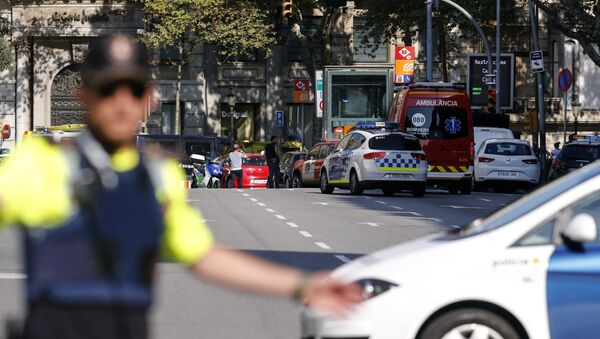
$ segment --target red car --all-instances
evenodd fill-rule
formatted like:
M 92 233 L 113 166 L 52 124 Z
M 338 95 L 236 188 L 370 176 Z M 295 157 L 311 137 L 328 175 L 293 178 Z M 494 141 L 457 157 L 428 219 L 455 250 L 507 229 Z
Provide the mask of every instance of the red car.
M 248 154 L 246 158 L 243 160 L 242 167 L 242 188 L 266 188 L 269 171 L 269 169 L 264 156 L 259 154 Z M 223 176 L 221 182 L 223 188 L 233 187 L 237 188 L 237 182 L 233 182 L 231 177 L 229 164 L 227 156 L 225 155 Z
M 339 141 L 340 140 L 329 140 L 325 141 L 321 141 L 315 144 L 309 151 L 304 160 L 297 160 L 293 173 L 293 187 L 299 187 L 318 186 L 320 181 L 320 171 L 324 161 L 327 156 L 332 153 Z

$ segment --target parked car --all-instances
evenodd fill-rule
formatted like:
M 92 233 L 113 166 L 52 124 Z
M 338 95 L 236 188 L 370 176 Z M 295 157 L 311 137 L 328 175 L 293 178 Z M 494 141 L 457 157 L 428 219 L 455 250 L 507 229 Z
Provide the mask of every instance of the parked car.
M 475 158 L 475 189 L 478 190 L 488 186 L 516 188 L 523 188 L 528 189 L 539 184 L 540 174 L 540 163 L 528 142 L 524 140 L 514 139 L 490 139 L 483 142 Z
M 269 171 L 264 155 L 258 154 L 248 154 L 246 158 L 243 159 L 242 166 L 242 188 L 266 188 Z M 230 163 L 227 154 L 215 160 L 223 162 L 223 176 L 221 179 L 221 188 L 237 188 L 237 182 L 232 181 L 230 170 Z
M 574 171 L 595 161 L 600 159 L 600 139 L 591 137 L 590 138 L 576 141 L 565 145 L 557 157 L 552 163 L 549 175 L 549 181 L 555 180 L 564 175 Z
M 398 192 L 405 190 L 411 191 L 415 197 L 423 197 L 426 191 L 428 165 L 426 156 L 418 139 L 410 133 L 398 132 L 398 123 L 384 123 L 367 122 L 357 124 L 356 129 L 351 132 L 340 141 L 332 154 L 325 159 L 320 174 L 320 184 L 321 192 L 325 194 L 332 194 L 335 188 L 349 188 L 352 195 L 361 195 L 364 189 L 382 189 L 385 196 L 391 196 Z
M 326 157 L 332 153 L 339 141 L 340 140 L 325 140 L 317 143 L 309 150 L 304 160 L 297 161 L 292 176 L 292 185 L 295 187 L 300 187 L 319 186 L 320 180 L 320 174 L 321 168 Z
M 513 139 L 515 138 L 514 134 L 511 130 L 506 128 L 488 127 L 474 127 L 474 147 L 475 151 L 478 151 L 482 144 L 485 140 L 494 139 Z
M 554 339 L 597 338 L 600 331 L 600 272 L 598 263 L 600 258 L 600 163 L 597 162 L 540 189 L 484 219 L 477 220 L 463 228 L 429 236 L 366 255 L 339 267 L 331 275 L 335 280 L 357 283 L 363 290 L 365 301 L 359 304 L 346 317 L 335 317 L 306 308 L 302 315 L 301 338 L 354 338 L 385 339 L 406 338 L 429 339 L 471 338 L 500 339 Z
M 294 185 L 293 178 L 293 174 L 295 166 L 297 162 L 305 160 L 307 152 L 293 151 L 284 154 L 281 159 L 280 167 L 281 171 L 281 177 L 285 187 L 287 188 L 298 187 Z

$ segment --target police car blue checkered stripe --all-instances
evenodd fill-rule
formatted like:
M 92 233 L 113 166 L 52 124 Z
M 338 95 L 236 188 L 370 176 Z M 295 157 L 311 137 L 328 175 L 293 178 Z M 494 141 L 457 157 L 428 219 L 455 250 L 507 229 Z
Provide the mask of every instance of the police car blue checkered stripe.
M 396 157 L 390 158 L 376 159 L 376 163 L 378 167 L 404 168 L 419 168 L 420 164 L 420 160 L 410 159 L 403 159 L 398 157 L 402 156 L 398 154 Z

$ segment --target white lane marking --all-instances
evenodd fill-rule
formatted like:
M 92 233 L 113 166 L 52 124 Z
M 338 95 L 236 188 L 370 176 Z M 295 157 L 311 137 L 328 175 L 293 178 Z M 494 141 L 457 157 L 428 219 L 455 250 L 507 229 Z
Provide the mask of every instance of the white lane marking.
M 401 212 L 397 212 L 393 211 L 392 213 L 403 214 L 409 214 L 419 217 L 423 215 L 417 212 L 405 211 Z
M 16 280 L 25 279 L 28 277 L 24 274 L 18 273 L 0 273 L 0 280 Z
M 386 202 L 382 201 L 376 201 L 377 203 L 382 204 L 388 204 Z
M 243 195 L 243 196 L 247 197 L 251 196 L 250 195 L 246 193 L 241 195 Z
M 188 202 L 199 202 L 203 200 L 195 199 L 189 199 L 185 201 Z
M 327 250 L 331 250 L 331 247 L 326 244 L 322 242 L 315 242 L 316 245 L 322 249 Z
M 289 191 L 295 191 L 295 189 L 286 189 Z
M 309 232 L 305 231 L 299 231 L 300 234 L 307 238 L 311 238 L 312 236 Z
M 267 206 L 266 205 L 266 204 L 258 202 L 257 205 L 263 207 Z
M 251 201 L 255 202 L 259 201 L 255 198 L 250 198 Z
M 274 213 L 275 211 L 275 210 L 269 208 L 265 209 L 265 210 L 270 213 Z
M 361 223 L 358 224 L 362 225 L 367 225 L 373 227 L 378 227 L 383 224 L 372 222 L 365 222 Z
M 201 219 L 201 221 L 206 222 L 213 222 L 217 220 L 209 219 Z
M 502 206 L 507 206 L 507 204 L 503 204 L 505 203 L 501 204 L 498 205 Z
M 333 203 L 321 202 L 313 202 L 313 204 L 317 204 L 319 205 L 326 206 L 333 205 Z
M 288 225 L 293 228 L 298 228 L 298 225 L 292 222 L 287 222 L 287 226 Z
M 283 216 L 278 214 L 279 215 L 275 215 L 275 217 L 281 220 L 286 220 L 286 217 Z
M 243 190 L 239 189 L 238 188 L 237 192 L 245 192 Z
M 403 208 L 398 206 L 390 206 L 393 208 L 399 210 L 403 210 Z
M 492 200 L 484 198 L 479 198 L 479 200 L 487 202 L 491 202 Z
M 367 199 L 371 199 L 371 197 L 367 196 L 363 196 L 363 198 Z
M 461 229 L 461 227 L 457 225 L 449 225 L 449 227 L 456 229 Z
M 334 255 L 337 259 L 345 263 L 349 262 L 352 260 L 347 257 L 343 255 Z
M 445 208 L 460 209 L 485 209 L 482 207 L 470 206 L 466 206 L 448 205 L 442 205 L 441 208 Z

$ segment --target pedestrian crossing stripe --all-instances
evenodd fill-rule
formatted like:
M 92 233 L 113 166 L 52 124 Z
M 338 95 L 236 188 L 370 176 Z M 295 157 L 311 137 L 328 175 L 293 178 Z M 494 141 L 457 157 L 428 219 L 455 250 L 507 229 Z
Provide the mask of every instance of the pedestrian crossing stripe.
M 430 165 L 428 171 L 431 172 L 452 173 L 465 173 L 469 171 L 469 167 L 467 166 L 438 166 Z

